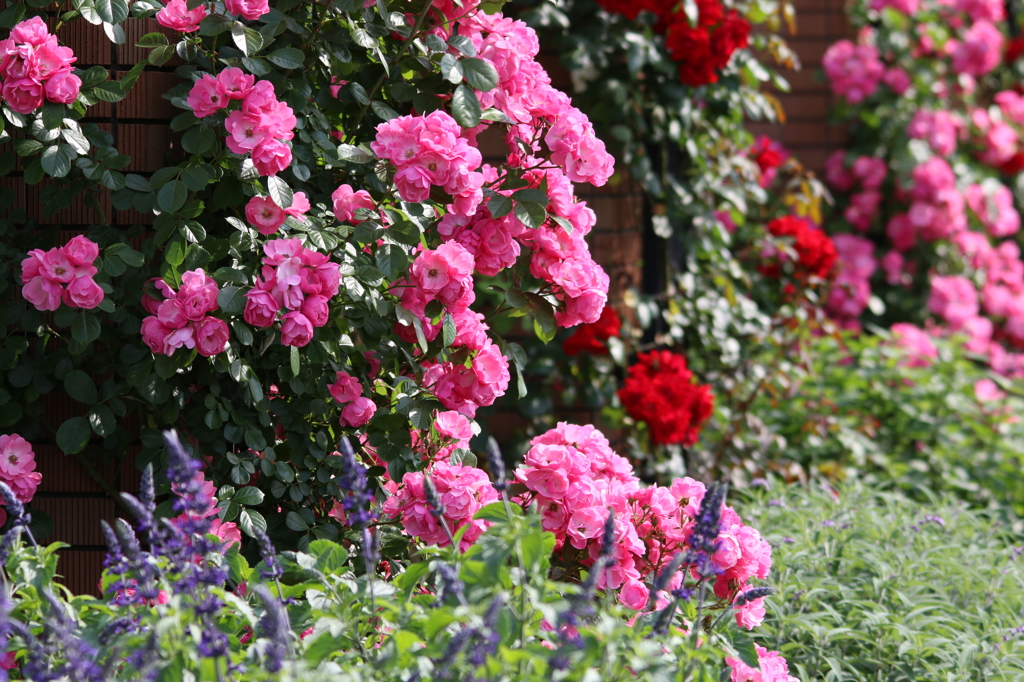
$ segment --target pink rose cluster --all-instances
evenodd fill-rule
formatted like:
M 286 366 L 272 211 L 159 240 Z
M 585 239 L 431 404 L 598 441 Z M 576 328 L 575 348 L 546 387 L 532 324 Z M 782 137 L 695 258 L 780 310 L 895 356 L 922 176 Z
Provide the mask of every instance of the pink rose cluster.
M 287 141 L 293 139 L 296 119 L 290 106 L 277 100 L 273 85 L 268 80 L 257 81 L 237 67 L 229 67 L 216 75 L 204 74 L 194 84 L 186 100 L 198 118 L 204 118 L 230 106 L 232 102 L 239 102 L 239 108 L 230 111 L 225 121 L 227 134 L 226 143 L 231 152 L 241 155 L 249 155 L 260 176 L 275 176 L 289 166 L 292 160 L 292 153 Z
M 287 208 L 282 208 L 270 197 L 253 196 L 244 208 L 247 221 L 256 228 L 259 233 L 268 236 L 277 233 L 280 226 L 284 224 L 289 216 L 299 221 L 305 221 L 305 215 L 311 208 L 309 200 L 304 192 L 296 192 L 293 196 L 291 205 Z
M 885 72 L 885 68 L 879 57 L 878 49 L 871 45 L 854 45 L 850 40 L 841 40 L 829 47 L 822 59 L 822 63 L 833 93 L 843 97 L 851 104 L 857 104 L 874 93 Z
M 183 33 L 189 33 L 199 30 L 199 24 L 208 15 L 205 3 L 201 4 L 189 11 L 186 0 L 169 0 L 161 10 L 157 13 L 156 18 L 161 25 Z M 225 0 L 225 8 L 228 13 L 240 16 L 248 20 L 256 20 L 270 11 L 268 0 Z
M 424 116 L 400 116 L 377 126 L 377 136 L 370 146 L 376 155 L 390 162 L 397 168 L 394 179 L 399 196 L 405 201 L 420 202 L 427 200 L 433 187 L 438 187 L 451 197 L 455 208 L 464 213 L 473 213 L 482 200 L 483 175 L 477 170 L 483 161 L 480 151 L 461 136 L 462 128 L 448 113 L 438 110 Z
M 990 115 L 989 111 L 983 108 L 977 108 L 972 111 L 970 118 L 975 138 L 981 150 L 978 154 L 978 159 L 982 162 L 997 168 L 1001 167 L 1012 159 L 1019 151 L 1018 137 L 1016 131 L 1000 117 Z
M 969 185 L 965 191 L 965 198 L 968 207 L 991 237 L 996 238 L 1008 237 L 1018 232 L 1020 228 L 1021 218 L 1013 204 L 1013 197 L 1010 189 L 995 181 Z
M 869 7 L 873 10 L 880 11 L 887 7 L 891 7 L 897 11 L 909 16 L 915 14 L 919 8 L 919 0 L 871 0 Z
M 497 219 L 493 218 L 488 207 L 482 207 L 472 216 L 452 211 L 443 218 L 438 229 L 443 239 L 458 242 L 474 255 L 477 271 L 486 276 L 492 276 L 515 263 L 524 246 L 531 251 L 530 273 L 550 285 L 554 295 L 562 304 L 556 312 L 556 322 L 563 327 L 596 322 L 607 300 L 609 281 L 606 273 L 592 258 L 585 238 L 596 222 L 596 215 L 584 203 L 576 200 L 570 179 L 558 167 L 528 172 L 524 178 L 535 188 L 546 182 L 550 213 L 567 222 L 573 228 L 570 232 L 560 225 L 543 225 L 535 229 L 528 229 L 511 213 Z M 530 157 L 525 161 L 531 166 L 542 166 L 541 160 Z M 484 168 L 486 176 L 495 172 L 489 167 Z
M 405 474 L 400 484 L 389 480 L 384 487 L 390 494 L 382 509 L 383 515 L 400 518 L 406 532 L 422 542 L 444 547 L 451 544 L 449 533 L 453 535 L 465 529 L 458 548 L 464 552 L 477 541 L 491 523 L 472 519 L 482 507 L 499 500 L 497 492 L 483 471 L 471 466 L 453 465 L 443 461 L 436 461 L 424 472 L 411 472 Z M 435 489 L 444 514 L 439 518 L 433 514 L 425 489 L 425 479 L 428 475 Z
M 968 75 L 977 78 L 984 76 L 1001 63 L 1003 51 L 1004 36 L 992 22 L 986 19 L 978 20 L 964 32 L 952 55 L 952 68 L 955 73 Z
M 956 177 L 948 162 L 937 156 L 915 166 L 911 174 L 912 188 L 909 193 L 911 204 L 908 213 L 895 215 L 887 226 L 887 231 L 897 249 L 903 251 L 913 246 L 916 237 L 929 241 L 947 239 L 967 228 L 964 197 L 956 186 Z
M 850 198 L 850 205 L 844 210 L 844 217 L 858 231 L 865 232 L 869 230 L 873 219 L 877 212 L 882 196 L 880 189 L 888 174 L 888 168 L 884 159 L 874 157 L 862 156 L 855 159 L 851 168 L 845 166 L 845 154 L 841 149 L 828 156 L 825 166 L 826 177 L 830 184 L 841 191 L 851 191 L 859 184 L 862 191 L 853 193 Z
M 403 307 L 417 317 L 426 340 L 436 339 L 443 321 L 433 322 L 425 310 L 432 301 L 438 301 L 452 318 L 457 331 L 451 347 L 464 347 L 473 353 L 469 363 L 447 361 L 440 363 L 429 361 L 424 363 L 423 385 L 431 389 L 443 406 L 472 417 L 480 406 L 490 405 L 507 390 L 510 377 L 507 360 L 487 334 L 488 327 L 483 321 L 483 316 L 468 308 L 475 299 L 473 284 L 474 256 L 457 241 L 447 241 L 433 249 L 421 249 L 412 263 L 407 280 L 399 280 L 395 285 L 400 288 L 400 299 Z M 395 330 L 407 342 L 416 342 L 416 332 L 413 326 L 397 324 Z
M 907 127 L 907 133 L 910 138 L 925 140 L 933 152 L 943 157 L 949 157 L 956 149 L 958 140 L 964 132 L 964 123 L 958 115 L 944 110 L 932 111 L 925 109 L 919 109 L 913 117 Z
M 357 378 L 344 371 L 337 371 L 335 381 L 328 386 L 329 391 L 336 402 L 344 406 L 341 415 L 341 421 L 343 425 L 355 428 L 365 425 L 373 416 L 376 410 L 376 406 L 372 400 L 362 396 L 362 385 Z
M 30 251 L 27 258 L 22 261 L 22 296 L 39 311 L 54 311 L 58 309 L 62 301 L 71 308 L 94 309 L 104 300 L 104 291 L 93 278 L 99 270 L 93 265 L 99 254 L 98 245 L 80 234 L 63 246 L 51 249 L 47 252 L 37 249 Z
M 997 23 L 1006 19 L 1006 13 L 1004 3 L 1000 0 L 956 0 L 955 5 L 955 9 L 968 15 L 972 21 L 986 21 Z
M 741 661 L 730 657 L 726 657 L 726 663 L 730 670 L 730 682 L 800 682 L 798 678 L 789 674 L 787 660 L 777 652 L 770 651 L 759 645 L 755 645 L 759 665 L 757 669 L 752 668 Z
M 205 357 L 211 357 L 224 351 L 230 338 L 229 328 L 225 322 L 207 314 L 217 309 L 219 288 L 216 282 L 207 276 L 203 269 L 183 273 L 181 288 L 176 292 L 163 281 L 155 286 L 165 297 L 159 303 L 147 295 L 143 297 L 143 304 L 152 315 L 143 320 L 141 332 L 144 341 L 153 353 L 171 356 L 179 348 L 195 349 L 197 353 Z
M 243 315 L 246 322 L 258 328 L 270 328 L 280 317 L 282 345 L 303 347 L 312 340 L 314 329 L 325 326 L 329 319 L 329 301 L 339 292 L 341 277 L 338 264 L 330 262 L 330 256 L 303 247 L 299 238 L 270 240 L 265 246 L 262 272 L 255 285 L 246 295 L 247 300 Z
M 597 186 L 603 186 L 614 171 L 614 160 L 596 134 L 587 116 L 572 105 L 569 97 L 552 86 L 549 76 L 535 58 L 540 48 L 536 32 L 522 21 L 510 19 L 499 13 L 491 14 L 477 12 L 460 23 L 459 33 L 472 39 L 480 58 L 490 61 L 498 72 L 499 84 L 493 91 L 476 93 L 483 108 L 495 107 L 518 124 L 511 128 L 506 138 L 511 153 L 509 160 L 513 166 L 522 167 L 526 165 L 519 148 L 520 141 L 537 153 L 541 137 L 550 152 L 550 160 L 558 166 L 572 182 L 585 182 Z
M 3 82 L 2 93 L 3 99 L 12 111 L 22 114 L 29 114 L 40 108 L 45 101 L 69 105 L 77 100 L 81 86 L 81 79 L 72 72 L 72 64 L 77 60 L 71 49 L 59 45 L 56 36 L 50 34 L 46 22 L 37 16 L 21 22 L 12 29 L 9 37 L 0 42 L 0 78 Z
M 592 426 L 578 426 L 562 422 L 555 428 L 533 439 L 524 461 L 515 471 L 515 479 L 528 490 L 516 501 L 525 505 L 535 502 L 542 515 L 542 527 L 555 535 L 557 552 L 567 544 L 580 552 L 583 566 L 591 565 L 600 553 L 601 539 L 610 508 L 615 511 L 614 564 L 598 578 L 598 587 L 619 590 L 619 601 L 639 611 L 647 607 L 651 596 L 648 581 L 672 561 L 675 554 L 686 549 L 705 490 L 704 484 L 689 478 L 676 479 L 671 485 L 642 487 L 628 460 L 613 452 L 606 438 Z M 718 549 L 710 560 L 716 574 L 713 594 L 730 605 L 753 578 L 766 578 L 771 565 L 771 547 L 754 528 L 746 526 L 731 507 L 723 506 Z M 763 599 L 756 599 L 737 610 L 737 622 L 748 629 L 757 626 L 764 617 Z M 670 588 L 679 587 L 690 569 L 684 567 L 671 579 Z
M 36 465 L 35 455 L 30 444 L 18 434 L 6 435 L 0 435 L 0 479 L 10 487 L 19 501 L 26 504 L 32 500 L 41 481 L 42 475 L 35 471 Z M 6 522 L 6 513 L 0 505 L 0 527 Z
M 826 305 L 829 314 L 847 327 L 853 327 L 867 305 L 871 295 L 870 279 L 878 267 L 878 263 L 874 255 L 874 245 L 870 240 L 851 234 L 839 234 L 831 236 L 838 256 L 838 272 L 833 282 Z

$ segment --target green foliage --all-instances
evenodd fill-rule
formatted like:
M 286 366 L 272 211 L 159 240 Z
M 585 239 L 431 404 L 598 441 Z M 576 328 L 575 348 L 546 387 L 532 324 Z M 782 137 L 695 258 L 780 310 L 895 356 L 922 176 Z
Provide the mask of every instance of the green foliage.
M 716 460 L 733 467 L 736 478 L 747 478 L 773 471 L 793 479 L 820 476 L 835 480 L 866 477 L 870 480 L 894 481 L 910 493 L 921 487 L 951 492 L 983 505 L 995 500 L 1024 514 L 1024 485 L 1019 474 L 1024 461 L 1024 425 L 1018 421 L 1024 402 L 1012 384 L 964 356 L 959 344 L 936 342 L 939 357 L 925 361 L 911 356 L 884 336 L 809 339 L 799 355 L 783 361 L 779 370 L 785 381 L 764 386 L 742 412 L 720 411 L 703 433 L 696 456 Z M 981 400 L 976 393 L 977 381 L 999 382 L 1008 392 L 998 400 Z
M 541 529 L 541 518 L 505 501 L 481 509 L 477 516 L 494 524 L 467 553 L 429 547 L 407 563 L 392 562 L 389 580 L 352 568 L 363 563 L 342 544 L 326 540 L 313 540 L 305 551 L 284 552 L 275 559 L 284 571 L 280 581 L 263 579 L 267 561 L 253 565 L 236 548 L 196 558 L 195 567 L 222 567 L 231 577 L 224 587 L 207 585 L 197 592 L 184 581 L 176 583 L 172 556 L 156 554 L 147 560 L 168 593 L 155 606 L 118 604 L 116 599 L 66 595 L 55 582 L 58 545 L 35 548 L 16 543 L 0 577 L 0 590 L 8 591 L 14 602 L 0 601 L 5 616 L 25 625 L 33 636 L 30 641 L 23 629 L 15 630 L 9 647 L 16 652 L 14 676 L 28 664 L 34 670 L 82 661 L 74 642 L 85 644 L 88 659 L 104 671 L 104 680 L 137 680 L 142 672 L 159 680 L 344 680 L 349 682 L 471 679 L 508 680 L 711 681 L 720 679 L 724 655 L 749 658 L 753 649 L 731 622 L 720 630 L 700 630 L 703 641 L 675 626 L 662 635 L 651 631 L 657 615 L 652 611 L 631 622 L 636 614 L 588 587 L 553 580 L 548 569 L 555 537 Z M 203 628 L 195 620 L 196 606 L 212 601 L 217 607 L 215 628 L 229 638 L 228 658 L 202 656 Z M 695 618 L 695 598 L 674 615 L 677 625 Z M 576 622 L 579 640 L 552 626 Z M 274 601 L 287 620 L 274 630 Z M 274 646 L 284 660 L 280 672 L 273 672 Z M 107 572 L 102 583 L 113 592 L 115 575 Z
M 753 636 L 769 649 L 778 644 L 793 674 L 804 680 L 899 682 L 908 680 L 1017 681 L 1024 675 L 1024 643 L 1018 633 L 1024 601 L 1024 562 L 1015 546 L 1020 541 L 1021 521 L 1010 522 L 996 510 L 972 510 L 959 501 L 923 493 L 924 502 L 857 484 L 830 489 L 775 487 L 744 508 L 744 515 L 763 529 L 774 546 L 772 584 L 778 591 L 768 608 L 769 617 Z

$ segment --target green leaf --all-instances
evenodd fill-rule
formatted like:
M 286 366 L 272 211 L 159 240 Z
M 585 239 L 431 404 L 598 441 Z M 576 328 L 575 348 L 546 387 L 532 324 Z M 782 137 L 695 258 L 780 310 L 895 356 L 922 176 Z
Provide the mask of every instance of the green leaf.
M 517 202 L 514 207 L 515 216 L 525 225 L 530 228 L 537 228 L 541 226 L 547 218 L 546 206 L 537 203 L 529 202 Z
M 162 186 L 157 194 L 157 205 L 164 213 L 172 213 L 180 209 L 184 204 L 188 196 L 188 190 L 185 184 L 179 180 L 173 180 Z
M 128 17 L 129 11 L 127 0 L 94 0 L 93 5 L 96 12 L 103 21 L 112 24 L 118 24 L 123 21 Z
M 461 60 L 462 69 L 466 82 L 478 91 L 486 92 L 495 89 L 499 82 L 499 75 L 492 63 L 486 60 L 474 57 L 466 57 Z
M 481 118 L 481 107 L 477 99 L 475 94 L 471 88 L 463 84 L 458 86 L 453 94 L 451 107 L 453 116 L 460 125 L 465 128 L 473 128 L 480 124 Z
M 248 506 L 258 505 L 264 501 L 264 492 L 257 487 L 248 486 L 238 489 L 231 497 L 231 501 L 238 504 Z
M 398 117 L 398 113 L 384 103 L 377 101 L 371 103 L 371 107 L 375 114 L 383 121 L 388 121 Z
M 88 443 L 92 433 L 92 429 L 88 420 L 83 417 L 74 417 L 61 424 L 56 433 L 56 440 L 58 447 L 67 454 L 75 454 L 83 450 Z
M 455 341 L 457 330 L 453 317 L 446 311 L 443 316 L 442 335 L 443 346 L 446 348 L 450 347 Z
M 226 286 L 219 291 L 217 298 L 218 305 L 223 312 L 233 315 L 242 313 L 245 307 L 246 299 L 244 292 L 238 286 Z
M 101 326 L 96 316 L 92 314 L 84 312 L 77 317 L 71 325 L 72 336 L 77 342 L 85 344 L 98 339 L 101 333 Z
M 95 404 L 98 398 L 96 385 L 90 376 L 83 371 L 79 370 L 72 370 L 65 375 L 64 382 L 65 391 L 76 401 L 90 405 Z
M 37 140 L 29 139 L 18 139 L 14 141 L 14 149 L 19 156 L 29 156 L 37 154 L 43 149 L 45 145 Z
M 123 99 L 125 94 L 118 82 L 104 82 L 95 86 L 89 93 L 98 100 L 114 103 Z
M 510 198 L 502 194 L 497 194 L 491 196 L 487 203 L 488 208 L 494 218 L 500 218 L 506 215 L 512 211 L 513 205 Z
M 290 346 L 290 367 L 293 377 L 298 377 L 300 372 L 300 357 L 298 347 L 294 346 Z
M 7 29 L 13 28 L 16 24 L 20 22 L 25 13 L 27 4 L 20 2 L 10 5 L 0 13 L 0 27 Z
M 268 192 L 272 200 L 282 209 L 286 209 L 291 206 L 293 199 L 293 191 L 283 179 L 278 176 L 272 176 L 267 178 Z
M 179 240 L 175 240 L 168 245 L 164 253 L 164 258 L 166 262 L 175 267 L 179 266 L 185 261 L 185 248 Z
M 337 151 L 339 159 L 354 163 L 367 163 L 377 159 L 374 155 L 358 147 L 347 144 L 340 144 Z
M 279 67 L 287 69 L 297 69 L 302 67 L 305 57 L 305 53 L 297 48 L 283 48 L 274 51 L 266 55 L 266 59 Z
M 49 175 L 56 178 L 63 177 L 67 175 L 71 168 L 71 160 L 66 147 L 63 145 L 54 145 L 44 150 L 40 160 L 44 171 Z
M 452 53 L 446 53 L 442 58 L 440 64 L 441 76 L 451 83 L 456 85 L 462 82 L 464 74 L 460 61 Z
M 55 130 L 62 126 L 66 110 L 65 105 L 47 101 L 43 103 L 42 112 L 42 120 L 47 130 Z
M 266 521 L 260 513 L 251 509 L 244 509 L 240 512 L 238 525 L 245 534 L 251 537 L 255 537 L 254 527 L 266 531 L 267 525 Z
M 257 53 L 263 47 L 263 37 L 259 32 L 245 27 L 241 22 L 236 22 L 231 27 L 231 32 L 234 43 L 246 56 L 251 56 Z
M 88 418 L 94 432 L 101 437 L 105 437 L 110 435 L 115 432 L 117 425 L 115 416 L 109 407 L 101 404 L 93 407 L 88 414 Z
M 294 511 L 289 511 L 286 516 L 286 524 L 289 529 L 298 532 L 305 532 L 309 530 L 309 526 L 303 518 L 299 514 Z
M 167 38 L 164 34 L 157 32 L 151 32 L 142 36 L 135 45 L 136 47 L 147 48 L 153 48 L 169 44 Z
M 477 57 L 477 52 L 475 46 L 470 38 L 462 35 L 453 35 L 448 41 L 448 45 L 449 45 L 468 57 Z
M 482 508 L 474 515 L 474 519 L 494 522 L 499 523 L 509 521 L 509 515 L 504 502 L 495 502 L 487 505 Z

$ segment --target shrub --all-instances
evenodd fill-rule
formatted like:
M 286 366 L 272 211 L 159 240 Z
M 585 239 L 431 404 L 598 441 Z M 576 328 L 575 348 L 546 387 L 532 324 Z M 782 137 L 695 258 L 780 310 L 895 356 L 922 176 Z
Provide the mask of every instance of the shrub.
M 774 487 L 743 508 L 770 532 L 776 567 L 771 584 L 778 590 L 758 640 L 770 649 L 777 645 L 795 673 L 805 680 L 870 680 L 875 682 L 917 680 L 1019 680 L 1024 673 L 1024 644 L 1020 643 L 1021 606 L 1024 602 L 1024 560 L 1018 547 L 1021 522 L 1008 523 L 998 510 L 971 510 L 961 501 L 929 495 L 923 504 L 899 494 L 857 484 L 828 488 Z
M 139 497 L 121 496 L 138 521 L 136 530 L 122 520 L 105 528 L 110 550 L 105 561 L 104 598 L 66 596 L 54 583 L 59 545 L 24 546 L 18 538 L 28 520 L 11 489 L 0 483 L 0 494 L 12 515 L 11 530 L 0 538 L 0 680 L 10 668 L 18 678 L 39 681 L 69 678 L 78 682 L 117 680 L 400 680 L 505 679 L 510 673 L 517 680 L 611 680 L 718 679 L 728 665 L 740 674 L 769 668 L 786 681 L 784 660 L 756 646 L 738 625 L 751 629 L 763 615 L 764 588 L 750 589 L 731 607 L 737 574 L 753 568 L 743 555 L 753 535 L 724 504 L 725 487 L 714 488 L 693 505 L 696 518 L 678 547 L 663 546 L 673 556 L 651 581 L 653 592 L 633 590 L 641 603 L 626 609 L 601 588 L 621 570 L 616 515 L 610 514 L 599 524 L 593 560 L 572 583 L 560 579 L 551 555 L 558 539 L 543 528 L 549 518 L 514 504 L 505 493 L 472 515 L 485 529 L 468 551 L 425 545 L 408 561 L 381 561 L 372 498 L 359 494 L 348 497 L 345 512 L 358 531 L 356 541 L 313 540 L 304 551 L 276 553 L 267 536 L 257 529 L 259 562 L 253 567 L 237 546 L 215 535 L 213 502 L 197 461 L 188 456 L 173 433 L 167 433 L 175 519 L 159 518 L 151 467 L 145 471 Z M 365 476 L 347 448 L 347 476 L 354 492 L 365 493 Z M 441 524 L 447 524 L 437 492 L 427 483 L 428 506 Z

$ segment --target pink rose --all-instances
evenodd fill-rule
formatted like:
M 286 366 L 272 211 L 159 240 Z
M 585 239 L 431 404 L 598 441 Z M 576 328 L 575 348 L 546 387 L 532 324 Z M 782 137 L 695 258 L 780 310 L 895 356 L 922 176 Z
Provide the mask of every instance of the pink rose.
M 279 227 L 285 222 L 287 215 L 270 197 L 259 197 L 255 196 L 250 199 L 245 208 L 245 214 L 249 223 L 256 227 L 260 234 L 271 235 L 277 232 Z
M 354 400 L 343 408 L 341 416 L 341 422 L 351 427 L 357 428 L 366 424 L 373 416 L 376 410 L 376 406 L 373 401 L 368 398 L 360 397 Z
M 309 320 L 314 327 L 318 328 L 326 325 L 329 319 L 329 310 L 327 297 L 320 295 L 311 295 L 304 300 L 301 307 L 301 311 Z
M 182 274 L 182 285 L 177 294 L 176 299 L 180 306 L 182 313 L 188 320 L 195 321 L 201 320 L 205 315 L 218 307 L 217 299 L 219 288 L 215 281 L 206 276 L 205 272 L 201 268 L 194 271 L 188 271 Z
M 286 346 L 305 347 L 313 338 L 314 328 L 308 318 L 300 312 L 291 312 L 283 315 L 281 330 L 282 338 L 281 343 Z
M 151 350 L 155 354 L 165 354 L 169 355 L 167 345 L 167 339 L 173 330 L 164 324 L 156 316 L 151 316 L 144 319 L 141 326 L 141 334 L 144 342 Z
M 225 3 L 226 10 L 230 13 L 239 15 L 248 20 L 255 20 L 266 14 L 270 11 L 269 5 L 267 0 L 226 0 Z
M 245 73 L 240 69 L 236 67 L 230 67 L 220 72 L 216 78 L 221 84 L 228 97 L 235 100 L 242 100 L 252 89 L 255 80 L 254 76 Z
M 620 603 L 636 611 L 640 611 L 647 605 L 649 596 L 649 590 L 643 582 L 635 579 L 627 579 L 621 588 L 618 597 Z
M 93 264 L 99 254 L 98 245 L 82 235 L 78 235 L 72 239 L 60 249 L 72 265 L 77 266 L 88 266 Z
M 343 371 L 336 372 L 336 379 L 334 383 L 328 385 L 329 392 L 336 401 L 343 404 L 352 402 L 361 395 L 362 391 L 361 385 L 358 379 Z
M 365 190 L 354 191 L 350 185 L 342 184 L 331 195 L 334 213 L 339 222 L 349 222 L 356 224 L 362 221 L 355 218 L 355 211 L 360 208 L 373 209 L 374 203 L 370 194 Z
M 211 75 L 207 74 L 194 83 L 186 100 L 187 104 L 192 108 L 195 115 L 200 118 L 209 116 L 228 105 L 229 101 L 228 93 L 218 79 Z
M 81 86 L 81 82 L 80 78 L 71 72 L 70 67 L 59 71 L 54 74 L 45 82 L 45 98 L 52 102 L 66 104 L 73 103 L 78 97 Z
M 284 212 L 295 219 L 301 221 L 305 221 L 305 214 L 310 210 L 311 205 L 305 193 L 300 191 L 294 193 L 291 204 L 288 208 L 284 209 Z
M 271 326 L 275 321 L 281 306 L 271 294 L 264 290 L 255 288 L 246 293 L 247 302 L 244 310 L 243 317 L 247 323 L 259 328 L 266 328 Z
M 252 149 L 252 159 L 257 171 L 262 176 L 275 176 L 289 166 L 292 160 L 291 148 L 286 144 L 277 140 L 266 140 Z
M 63 289 L 59 283 L 37 275 L 23 285 L 22 292 L 23 297 L 39 311 L 56 311 L 60 306 L 63 294 Z
M 233 522 L 223 522 L 218 518 L 211 520 L 209 532 L 222 540 L 224 549 L 229 548 L 234 545 L 239 545 L 241 541 L 241 534 L 238 526 Z
M 35 456 L 30 443 L 18 434 L 5 435 L 0 435 L 0 479 L 5 480 L 28 473 L 35 469 Z
M 199 23 L 208 15 L 205 5 L 201 4 L 190 11 L 185 0 L 170 0 L 163 9 L 158 12 L 156 16 L 157 21 L 163 26 L 184 33 L 196 32 L 199 28 Z
M 196 351 L 204 357 L 211 357 L 224 351 L 229 340 L 230 335 L 228 326 L 224 321 L 213 317 L 206 317 L 192 325 Z
M 146 311 L 152 315 L 157 315 L 161 303 L 165 300 L 175 297 L 175 292 L 162 278 L 154 277 L 147 281 L 143 287 L 141 302 Z M 160 296 L 160 298 L 153 297 L 149 291 L 155 290 L 156 294 Z
M 42 475 L 38 472 L 32 471 L 20 475 L 13 478 L 7 482 L 21 503 L 27 503 L 31 501 L 34 496 L 41 481 Z
M 471 425 L 468 419 L 457 411 L 445 411 L 437 413 L 435 420 L 435 427 L 439 434 L 462 441 L 467 441 L 473 437 L 473 433 Z
M 70 308 L 94 309 L 101 303 L 104 297 L 104 290 L 95 282 L 91 276 L 83 276 L 75 279 L 69 284 L 63 294 L 63 300 Z
M 47 24 L 41 17 L 36 16 L 19 23 L 11 30 L 10 37 L 13 42 L 19 44 L 26 44 L 38 47 L 46 43 L 50 36 Z
M 37 82 L 27 78 L 7 79 L 3 85 L 2 96 L 12 110 L 18 113 L 27 114 L 34 112 L 42 106 L 44 98 L 44 86 Z

